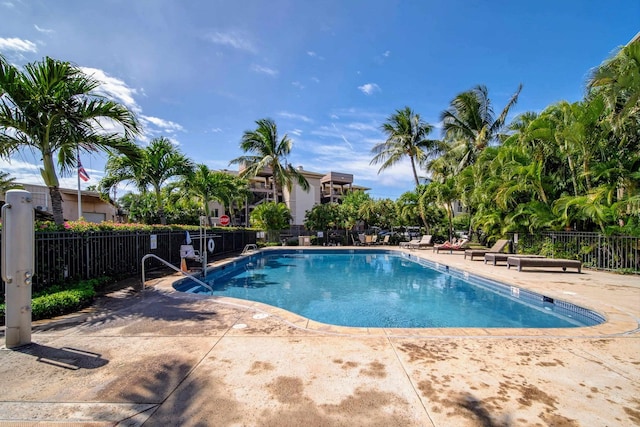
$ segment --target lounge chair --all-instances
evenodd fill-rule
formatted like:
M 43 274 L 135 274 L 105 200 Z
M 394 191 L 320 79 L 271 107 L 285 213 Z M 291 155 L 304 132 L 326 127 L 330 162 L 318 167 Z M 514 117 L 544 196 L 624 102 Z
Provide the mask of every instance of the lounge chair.
M 432 239 L 432 235 L 423 235 L 421 239 L 416 243 L 410 243 L 409 246 L 411 248 L 421 248 L 433 246 Z
M 490 253 L 492 252 L 484 254 L 484 264 L 491 263 L 494 267 L 499 262 L 506 262 L 509 257 L 518 257 L 541 258 L 545 257 L 541 255 L 520 254 L 498 253 Z
M 510 244 L 510 240 L 505 239 L 501 239 L 496 241 L 496 242 L 491 248 L 479 249 L 469 249 L 465 250 L 464 257 L 466 259 L 468 255 L 472 261 L 474 257 L 484 257 L 485 254 L 490 253 L 499 253 L 503 252 L 505 248 Z
M 454 251 L 465 250 L 468 243 L 468 239 L 462 239 L 454 243 L 446 242 L 440 245 L 434 245 L 433 250 L 438 253 L 442 250 L 447 250 L 451 253 Z
M 388 233 L 387 236 L 386 234 L 381 242 L 378 242 L 383 245 L 389 245 L 390 243 L 390 236 Z
M 507 267 L 516 266 L 520 272 L 523 267 L 561 267 L 564 272 L 569 267 L 577 269 L 580 274 L 582 263 L 578 260 L 543 258 L 524 257 L 512 256 L 507 258 Z
M 410 248 L 412 245 L 417 244 L 420 242 L 420 239 L 414 239 L 407 242 L 400 242 L 399 246 L 402 248 Z

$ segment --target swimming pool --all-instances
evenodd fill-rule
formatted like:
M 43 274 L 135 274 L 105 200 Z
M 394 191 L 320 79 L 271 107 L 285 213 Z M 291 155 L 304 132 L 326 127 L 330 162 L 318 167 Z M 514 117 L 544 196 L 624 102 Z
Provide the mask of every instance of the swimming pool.
M 569 303 L 472 275 L 401 252 L 375 249 L 341 249 L 327 250 L 279 249 L 259 252 L 210 271 L 205 280 L 214 290 L 213 295 L 231 297 L 260 302 L 285 309 L 316 321 L 334 325 L 359 327 L 423 328 L 470 327 L 497 328 L 564 328 L 597 325 L 605 320 L 598 314 Z M 198 293 L 212 293 L 187 278 L 174 283 L 174 288 L 180 291 Z

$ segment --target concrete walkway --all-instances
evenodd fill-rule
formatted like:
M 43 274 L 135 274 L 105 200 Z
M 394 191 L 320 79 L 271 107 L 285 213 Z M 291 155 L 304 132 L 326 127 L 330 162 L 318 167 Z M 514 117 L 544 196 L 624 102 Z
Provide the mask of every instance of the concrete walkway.
M 640 277 L 583 270 L 583 274 L 531 269 L 519 272 L 464 259 L 461 254 L 435 254 L 430 250 L 413 250 L 413 254 L 581 305 L 606 315 L 609 322 L 595 327 L 563 329 L 391 329 L 339 328 L 313 322 L 282 310 L 241 300 L 219 299 L 174 292 L 170 285 L 178 276 L 152 280 L 144 291 L 128 289 L 101 297 L 90 311 L 34 324 L 33 344 L 14 350 L 0 349 L 0 426 L 57 424 L 95 426 L 416 426 L 640 426 Z

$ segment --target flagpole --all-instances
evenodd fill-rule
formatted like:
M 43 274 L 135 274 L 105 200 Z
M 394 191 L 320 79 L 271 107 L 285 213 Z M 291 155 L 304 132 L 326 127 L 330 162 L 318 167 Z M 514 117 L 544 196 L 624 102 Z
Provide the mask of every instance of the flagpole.
M 82 216 L 81 193 L 80 180 L 81 182 L 79 170 L 80 164 L 79 152 L 79 148 L 77 148 L 77 174 L 76 172 L 77 178 L 77 188 L 78 194 L 77 192 L 78 200 L 78 219 L 79 221 Z

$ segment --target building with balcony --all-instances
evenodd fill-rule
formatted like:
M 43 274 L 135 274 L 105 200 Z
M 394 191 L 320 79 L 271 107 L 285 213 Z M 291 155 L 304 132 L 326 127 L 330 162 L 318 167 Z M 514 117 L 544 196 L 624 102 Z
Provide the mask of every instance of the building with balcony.
M 305 170 L 301 165 L 296 169 L 306 178 L 309 184 L 309 190 L 305 191 L 295 182 L 290 192 L 286 187 L 276 194 L 271 168 L 265 168 L 254 178 L 250 179 L 249 186 L 251 193 L 244 209 L 236 211 L 232 224 L 247 225 L 250 212 L 257 206 L 262 203 L 275 201 L 284 202 L 292 213 L 291 227 L 302 227 L 304 222 L 306 212 L 312 209 L 315 205 L 329 203 L 340 203 L 345 195 L 354 191 L 368 191 L 369 188 L 353 184 L 354 178 L 352 174 L 337 172 L 319 173 Z M 222 206 L 213 202 L 211 212 L 223 212 Z M 213 224 L 217 223 L 217 216 L 213 218 Z M 226 170 L 224 172 L 236 174 L 238 173 Z M 240 171 L 244 170 L 241 166 Z

